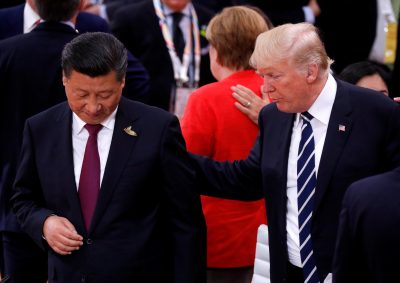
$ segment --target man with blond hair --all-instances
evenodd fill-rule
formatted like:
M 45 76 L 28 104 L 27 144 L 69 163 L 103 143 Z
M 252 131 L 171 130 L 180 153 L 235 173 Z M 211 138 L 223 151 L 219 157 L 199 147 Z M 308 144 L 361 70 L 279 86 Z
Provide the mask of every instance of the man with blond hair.
M 258 140 L 246 160 L 234 162 L 218 163 L 205 158 L 196 158 L 199 173 L 203 176 L 202 194 L 244 200 L 266 198 L 269 233 L 271 282 L 331 282 L 332 260 L 334 252 L 339 213 L 343 196 L 348 186 L 361 178 L 386 171 L 400 165 L 400 107 L 380 93 L 355 86 L 334 79 L 330 72 L 331 61 L 327 55 L 317 29 L 311 24 L 302 23 L 283 25 L 261 34 L 257 39 L 255 49 L 250 61 L 264 79 L 264 88 L 272 102 L 261 111 L 259 119 L 260 133 Z M 239 101 L 243 106 L 252 107 L 252 102 L 239 97 Z

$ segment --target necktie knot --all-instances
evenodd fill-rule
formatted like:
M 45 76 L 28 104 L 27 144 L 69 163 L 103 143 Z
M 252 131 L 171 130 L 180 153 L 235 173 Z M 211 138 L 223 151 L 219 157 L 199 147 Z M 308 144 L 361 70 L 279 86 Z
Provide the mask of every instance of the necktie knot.
M 303 121 L 310 122 L 314 117 L 308 112 L 303 112 L 302 111 L 301 116 L 303 120 Z
M 171 14 L 171 15 L 173 19 L 174 24 L 176 23 L 178 26 L 183 16 L 183 13 L 179 12 L 175 12 Z
M 98 132 L 102 129 L 103 126 L 101 124 L 97 124 L 91 125 L 92 124 L 87 124 L 83 127 L 85 127 L 89 133 L 89 136 L 97 136 Z

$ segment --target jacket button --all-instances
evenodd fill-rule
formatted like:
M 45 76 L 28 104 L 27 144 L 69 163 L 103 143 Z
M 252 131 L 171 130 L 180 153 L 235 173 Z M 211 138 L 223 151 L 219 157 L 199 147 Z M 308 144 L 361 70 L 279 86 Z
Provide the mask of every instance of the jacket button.
M 93 240 L 89 238 L 86 240 L 86 244 L 89 245 L 91 245 L 93 242 Z

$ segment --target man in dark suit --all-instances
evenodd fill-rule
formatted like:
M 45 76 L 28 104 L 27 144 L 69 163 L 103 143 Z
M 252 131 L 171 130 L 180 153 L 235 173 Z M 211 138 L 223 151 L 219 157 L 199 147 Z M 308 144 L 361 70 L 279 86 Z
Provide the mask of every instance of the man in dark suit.
M 61 51 L 66 44 L 79 34 L 74 27 L 75 19 L 79 9 L 80 0 L 66 1 L 47 1 L 38 0 L 37 4 L 40 16 L 46 21 L 41 23 L 31 32 L 19 35 L 0 41 L 0 105 L 1 113 L 0 130 L 7 134 L 7 139 L 1 139 L 0 144 L 0 229 L 4 246 L 4 261 L 5 265 L 3 273 L 11 278 L 11 282 L 47 282 L 47 267 L 45 254 L 35 245 L 28 236 L 22 233 L 14 215 L 11 210 L 9 202 L 21 144 L 23 126 L 25 119 L 66 99 L 62 83 L 62 73 L 60 63 Z
M 321 10 L 321 14 L 316 19 L 315 25 L 320 29 L 328 54 L 335 62 L 331 67 L 339 74 L 347 65 L 361 61 L 367 60 L 374 42 L 376 33 L 377 15 L 377 0 L 355 0 L 351 1 L 343 0 L 334 1 L 328 0 L 317 0 Z M 355 13 L 363 16 L 361 17 L 354 17 Z
M 264 88 L 272 102 L 262 110 L 259 120 L 260 133 L 259 138 L 247 159 L 233 163 L 216 163 L 200 156 L 196 159 L 200 177 L 206 183 L 200 186 L 203 194 L 243 200 L 250 200 L 265 197 L 267 204 L 267 213 L 269 233 L 271 282 L 331 282 L 332 263 L 341 202 L 346 189 L 351 183 L 364 177 L 383 172 L 400 165 L 400 109 L 398 105 L 380 93 L 351 85 L 333 78 L 329 71 L 330 61 L 314 26 L 306 23 L 279 26 L 259 36 L 250 62 L 265 79 Z M 252 101 L 238 100 L 247 108 L 253 107 Z
M 41 251 L 26 234 L 22 232 L 15 216 L 12 212 L 9 202 L 17 166 L 17 161 L 21 147 L 22 131 L 25 119 L 58 103 L 65 100 L 65 94 L 63 90 L 60 62 L 61 53 L 64 45 L 78 35 L 73 26 L 73 19 L 77 14 L 79 6 L 79 0 L 70 0 L 66 9 L 59 5 L 52 6 L 53 14 L 48 13 L 41 13 L 42 18 L 47 20 L 39 25 L 32 32 L 2 40 L 0 44 L 0 100 L 1 115 L 0 128 L 2 132 L 7 133 L 7 139 L 1 139 L 0 143 L 1 155 L 0 159 L 1 179 L 0 195 L 1 225 L 4 259 L 4 275 L 10 277 L 10 282 L 33 282 L 44 283 L 47 279 L 47 273 L 46 254 Z M 46 11 L 40 7 L 47 4 L 41 1 L 37 1 L 39 11 Z M 70 21 L 68 25 L 59 21 Z M 54 4 L 61 4 L 67 1 L 61 1 Z
M 158 7 L 154 6 L 153 1 L 144 1 L 126 6 L 118 10 L 111 26 L 113 32 L 124 44 L 130 52 L 140 60 L 149 73 L 150 79 L 149 104 L 171 111 L 171 104 L 176 93 L 177 86 L 182 85 L 190 88 L 210 82 L 214 80 L 210 71 L 208 53 L 208 44 L 206 39 L 202 34 L 212 15 L 210 11 L 198 5 L 193 6 L 190 0 L 173 1 L 169 0 L 157 1 Z M 166 42 L 171 42 L 173 21 L 171 16 L 175 13 L 183 13 L 180 28 L 183 34 L 187 50 L 189 63 L 187 67 L 188 71 L 184 71 L 185 61 L 177 55 L 173 43 L 167 46 Z M 198 50 L 195 50 L 196 42 L 199 42 Z M 195 62 L 198 58 L 200 66 Z M 199 78 L 195 74 L 199 70 Z M 184 77 L 188 76 L 188 82 Z
M 35 0 L 27 0 L 25 4 L 5 9 L 0 9 L 0 40 L 24 33 L 30 32 L 38 24 L 34 22 L 40 19 L 40 18 L 36 10 Z M 148 74 L 138 59 L 131 54 L 128 54 L 128 66 L 126 82 L 126 86 L 124 90 L 124 96 L 138 101 L 147 102 L 148 97 L 149 81 Z M 90 32 L 111 32 L 108 23 L 100 17 L 84 12 L 79 12 L 75 22 L 75 27 L 79 33 Z M 85 3 L 81 0 L 81 6 Z
M 201 210 L 200 200 L 195 190 L 195 178 L 180 130 L 177 118 L 165 111 L 121 98 L 126 68 L 126 48 L 115 38 L 107 33 L 82 34 L 66 45 L 62 57 L 63 81 L 68 102 L 60 104 L 27 120 L 24 132 L 21 159 L 15 183 L 15 189 L 12 201 L 14 209 L 23 229 L 42 247 L 48 250 L 49 270 L 49 282 L 120 282 L 145 282 L 149 283 L 170 282 L 182 283 L 205 282 L 205 222 Z M 91 133 L 91 128 L 98 128 L 96 133 Z
M 24 10 L 26 7 L 34 13 L 36 9 L 34 0 L 28 0 L 23 4 L 3 9 L 0 9 L 0 40 L 20 34 L 25 33 L 29 31 L 24 31 Z M 84 12 L 80 12 L 77 18 L 75 27 L 80 33 L 87 32 L 109 32 L 110 29 L 106 21 L 101 18 L 91 14 Z M 36 16 L 36 19 L 40 19 L 38 15 L 34 15 L 31 17 Z
M 385 283 L 387 282 L 399 282 L 400 248 L 398 242 L 400 238 L 400 166 L 393 171 L 360 180 L 352 184 L 346 192 L 344 199 L 341 213 L 333 271 L 333 280 L 338 283 L 363 282 Z

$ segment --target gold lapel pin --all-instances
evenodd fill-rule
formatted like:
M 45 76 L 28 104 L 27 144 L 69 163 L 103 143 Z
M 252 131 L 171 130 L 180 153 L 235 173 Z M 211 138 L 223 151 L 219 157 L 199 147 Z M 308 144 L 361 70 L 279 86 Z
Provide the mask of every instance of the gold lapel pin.
M 124 128 L 125 133 L 126 133 L 131 136 L 137 136 L 137 133 L 136 132 L 132 130 L 132 126 L 131 126 Z

